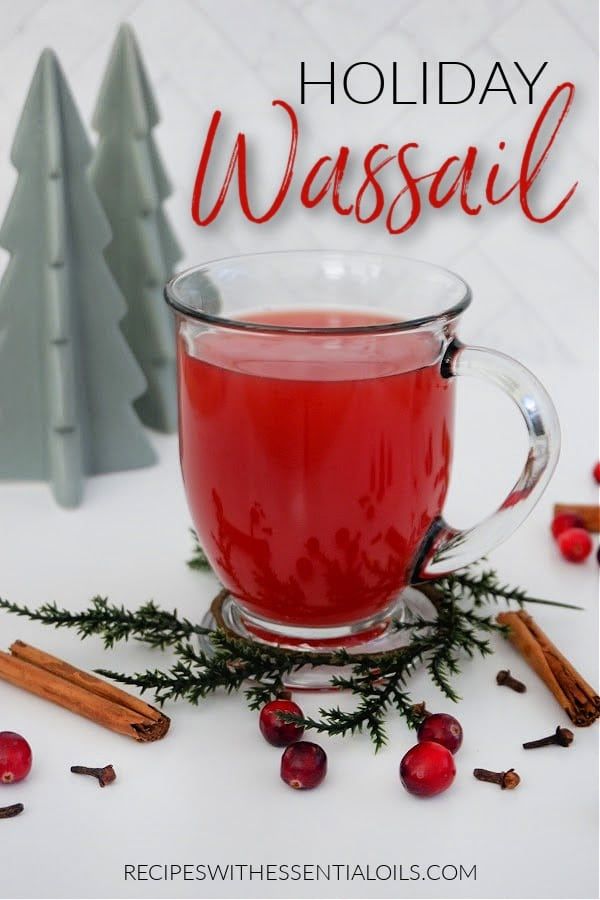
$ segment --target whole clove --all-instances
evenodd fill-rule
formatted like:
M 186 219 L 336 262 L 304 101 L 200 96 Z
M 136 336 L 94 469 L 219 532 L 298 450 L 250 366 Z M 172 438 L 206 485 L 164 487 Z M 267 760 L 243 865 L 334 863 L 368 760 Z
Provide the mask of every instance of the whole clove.
M 533 749 L 545 746 L 554 745 L 565 747 L 570 746 L 574 739 L 574 735 L 571 730 L 557 726 L 556 731 L 550 736 L 536 740 L 527 742 L 522 745 L 524 749 Z
M 520 777 L 512 768 L 504 772 L 493 772 L 485 769 L 477 768 L 472 773 L 477 780 L 497 784 L 503 789 L 514 789 L 520 784 Z
M 112 765 L 108 765 L 101 768 L 97 768 L 75 765 L 70 768 L 71 773 L 94 776 L 98 780 L 100 787 L 104 787 L 116 780 L 116 774 Z
M 509 670 L 500 670 L 497 674 L 496 679 L 497 685 L 503 685 L 510 688 L 514 691 L 520 693 L 526 692 L 526 685 L 512 676 Z

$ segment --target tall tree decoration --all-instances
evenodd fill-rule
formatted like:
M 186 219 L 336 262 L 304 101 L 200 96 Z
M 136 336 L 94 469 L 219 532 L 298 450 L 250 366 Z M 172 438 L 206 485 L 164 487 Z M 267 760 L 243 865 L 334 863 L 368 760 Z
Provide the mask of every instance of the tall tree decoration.
M 177 429 L 174 333 L 169 311 L 162 297 L 163 287 L 181 253 L 161 205 L 172 191 L 152 135 L 152 129 L 159 123 L 159 116 L 135 36 L 130 26 L 122 25 L 115 41 L 101 88 L 92 124 L 100 136 L 91 171 L 96 190 L 111 225 L 113 236 L 105 255 L 111 270 L 126 300 L 128 310 L 122 326 L 126 338 L 146 376 L 148 390 L 136 401 L 136 410 L 145 424 L 160 431 L 169 432 Z
M 0 244 L 12 254 L 0 286 L 0 477 L 50 480 L 57 501 L 63 506 L 75 506 L 81 501 L 84 476 L 147 465 L 156 458 L 131 403 L 145 388 L 144 378 L 121 333 L 119 323 L 126 309 L 102 253 L 110 238 L 110 230 L 87 173 L 92 151 L 68 86 L 54 52 L 46 49 L 40 57 L 14 139 L 11 158 L 20 175 L 0 232 Z

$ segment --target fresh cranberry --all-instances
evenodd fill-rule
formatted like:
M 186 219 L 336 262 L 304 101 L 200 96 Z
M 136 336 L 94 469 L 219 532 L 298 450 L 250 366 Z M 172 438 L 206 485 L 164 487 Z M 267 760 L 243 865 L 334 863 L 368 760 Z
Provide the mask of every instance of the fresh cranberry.
M 304 716 L 301 708 L 291 700 L 283 699 L 277 699 L 268 703 L 262 708 L 259 718 L 259 727 L 264 738 L 273 746 L 282 747 L 287 746 L 300 739 L 304 732 L 304 727 L 291 723 L 287 723 L 280 718 L 279 713 L 287 713 L 297 716 Z
M 448 714 L 440 713 L 428 715 L 418 728 L 417 735 L 419 743 L 427 741 L 432 741 L 443 746 L 453 754 L 457 752 L 462 743 L 463 737 L 462 727 L 456 718 Z
M 8 731 L 0 732 L 0 783 L 6 784 L 23 780 L 29 773 L 32 763 L 32 753 L 28 742 L 19 734 Z
M 585 524 L 582 518 L 575 513 L 565 512 L 555 516 L 552 522 L 551 527 L 552 533 L 555 539 L 559 538 L 560 534 L 569 529 L 574 528 L 585 528 Z
M 558 543 L 560 551 L 565 559 L 569 561 L 578 563 L 582 562 L 589 556 L 593 549 L 592 540 L 588 532 L 582 528 L 570 528 L 561 533 L 558 539 Z
M 323 780 L 327 772 L 327 757 L 325 751 L 318 745 L 304 740 L 290 745 L 284 752 L 281 761 L 281 779 L 294 789 L 309 789 L 318 786 Z
M 600 484 L 600 461 L 595 464 L 593 471 L 593 474 L 596 481 L 596 482 Z
M 426 797 L 438 794 L 449 788 L 454 779 L 456 771 L 453 755 L 446 747 L 432 741 L 423 741 L 410 749 L 403 758 L 400 765 L 400 778 L 406 790 L 413 794 Z

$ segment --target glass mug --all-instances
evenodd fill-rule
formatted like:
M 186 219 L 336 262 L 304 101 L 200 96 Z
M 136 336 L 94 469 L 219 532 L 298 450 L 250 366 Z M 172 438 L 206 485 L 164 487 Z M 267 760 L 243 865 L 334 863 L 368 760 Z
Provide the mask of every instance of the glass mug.
M 402 610 L 401 592 L 408 586 L 468 565 L 508 537 L 530 512 L 550 478 L 559 454 L 559 428 L 554 405 L 538 380 L 515 360 L 490 350 L 464 346 L 456 336 L 458 320 L 471 301 L 469 288 L 461 278 L 439 267 L 391 255 L 350 252 L 304 251 L 249 255 L 215 261 L 177 274 L 166 286 L 165 295 L 177 318 L 180 454 L 186 494 L 200 542 L 228 594 L 222 610 L 225 622 L 239 634 L 284 646 L 329 650 L 339 646 L 361 651 L 384 647 Z M 520 410 L 529 434 L 529 452 L 521 475 L 501 507 L 477 526 L 460 532 L 442 518 L 452 463 L 455 380 L 458 375 L 479 375 L 508 392 Z

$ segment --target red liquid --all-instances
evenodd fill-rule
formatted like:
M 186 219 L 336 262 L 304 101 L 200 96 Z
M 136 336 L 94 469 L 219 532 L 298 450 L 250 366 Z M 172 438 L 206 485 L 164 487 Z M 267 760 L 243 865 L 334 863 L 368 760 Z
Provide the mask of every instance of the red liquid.
M 442 510 L 448 486 L 452 449 L 453 383 L 440 377 L 440 337 L 430 333 L 345 336 L 239 334 L 225 331 L 209 334 L 184 322 L 179 349 L 181 462 L 188 499 L 199 538 L 223 583 L 251 613 L 278 623 L 314 628 L 348 624 L 382 611 L 409 579 L 426 532 Z M 253 315 L 254 320 L 300 325 L 372 324 L 389 320 L 366 313 L 325 310 Z

